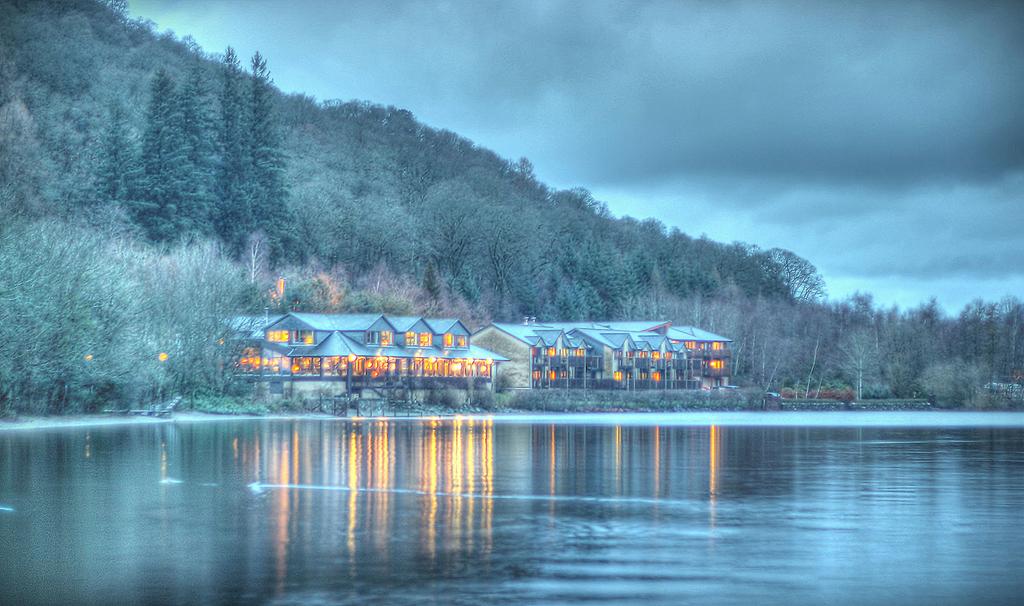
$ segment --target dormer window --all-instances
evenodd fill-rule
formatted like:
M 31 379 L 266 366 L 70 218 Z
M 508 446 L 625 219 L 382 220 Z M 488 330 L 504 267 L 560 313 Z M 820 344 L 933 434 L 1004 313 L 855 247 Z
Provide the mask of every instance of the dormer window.
M 458 335 L 456 339 L 457 346 L 461 348 L 463 348 L 467 347 L 467 337 L 464 335 Z
M 289 341 L 289 331 L 285 330 L 271 330 L 266 332 L 266 337 L 267 341 L 285 343 Z
M 428 347 L 432 345 L 432 334 L 428 332 L 420 332 L 419 335 L 419 347 Z
M 412 347 L 416 345 L 416 332 L 410 331 L 405 333 L 404 342 L 407 347 Z
M 375 345 L 380 343 L 380 332 L 376 331 L 367 331 L 365 334 L 365 344 Z
M 390 346 L 394 343 L 393 331 L 380 331 L 379 344 L 382 346 Z
M 310 330 L 296 330 L 292 332 L 291 339 L 291 343 L 296 344 L 304 344 L 309 345 L 314 344 L 314 332 Z
M 449 348 L 453 346 L 454 342 L 454 335 L 451 333 L 444 333 L 443 338 L 444 348 Z

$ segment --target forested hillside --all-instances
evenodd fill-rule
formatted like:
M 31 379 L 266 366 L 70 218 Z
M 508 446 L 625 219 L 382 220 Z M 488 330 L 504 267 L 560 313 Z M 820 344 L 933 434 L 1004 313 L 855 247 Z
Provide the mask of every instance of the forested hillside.
M 128 18 L 121 3 L 83 0 L 17 0 L 0 4 L 0 261 L 9 279 L 0 284 L 0 404 L 61 409 L 101 398 L 135 398 L 159 390 L 220 391 L 230 380 L 216 369 L 218 318 L 232 312 L 290 308 L 323 311 L 377 311 L 457 314 L 473 323 L 531 315 L 548 319 L 664 318 L 721 332 L 736 339 L 737 380 L 772 389 L 789 384 L 811 394 L 823 387 L 858 386 L 870 395 L 919 395 L 938 389 L 968 389 L 946 397 L 972 399 L 985 381 L 1019 380 L 1024 356 L 1024 311 L 1017 300 L 971 306 L 957 319 L 944 317 L 933 305 L 909 312 L 876 309 L 867 298 L 828 304 L 821 279 L 810 263 L 784 250 L 714 242 L 653 221 L 614 216 L 584 189 L 554 190 L 537 181 L 528 159 L 508 160 L 453 133 L 421 124 L 406 110 L 360 102 L 321 101 L 280 92 L 272 84 L 273 57 L 238 57 L 229 49 L 212 51 Z M 287 277 L 287 296 L 281 301 L 269 292 L 278 275 Z M 970 385 L 946 378 L 972 372 Z M 157 353 L 168 350 L 168 364 L 157 362 Z

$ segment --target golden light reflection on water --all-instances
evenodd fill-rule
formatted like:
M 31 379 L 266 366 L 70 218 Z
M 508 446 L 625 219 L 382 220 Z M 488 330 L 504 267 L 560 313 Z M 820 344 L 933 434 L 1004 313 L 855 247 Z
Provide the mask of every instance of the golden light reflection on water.
M 720 450 L 720 430 L 717 426 L 711 425 L 709 432 L 709 524 L 711 528 L 714 528 L 716 521 L 716 510 L 718 487 L 718 481 Z
M 350 563 L 361 557 L 365 545 L 377 560 L 387 561 L 397 533 L 419 535 L 422 553 L 433 561 L 442 550 L 490 550 L 492 546 L 494 473 L 493 419 L 453 419 L 410 424 L 376 420 L 330 427 L 341 434 L 329 441 L 313 433 L 301 433 L 291 429 L 270 435 L 263 462 L 264 472 L 255 474 L 258 486 L 260 475 L 268 478 L 273 516 L 275 574 L 280 584 L 287 574 L 290 544 L 299 545 L 290 533 L 305 526 L 292 522 L 296 515 L 311 516 L 330 507 L 344 508 L 339 542 Z M 396 517 L 411 506 L 419 508 L 419 530 L 395 525 Z M 345 492 L 344 499 L 334 499 L 337 492 Z
M 660 427 L 654 426 L 653 431 L 653 494 L 656 499 L 660 495 L 661 457 L 661 444 Z

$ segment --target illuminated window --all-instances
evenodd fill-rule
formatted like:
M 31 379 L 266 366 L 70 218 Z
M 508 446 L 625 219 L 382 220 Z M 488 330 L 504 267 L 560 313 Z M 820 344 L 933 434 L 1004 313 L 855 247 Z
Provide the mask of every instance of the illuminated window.
M 660 371 L 655 371 L 652 373 L 652 377 L 655 382 L 660 382 L 661 378 L 661 374 Z
M 450 333 L 444 333 L 443 339 L 444 347 L 447 348 L 452 347 L 454 342 L 454 335 Z
M 624 374 L 620 371 L 615 371 L 613 375 L 615 381 L 621 381 Z
M 294 330 L 291 335 L 291 343 L 314 344 L 314 335 L 313 331 L 303 330 Z
M 662 357 L 660 351 L 655 351 L 653 352 L 652 352 L 651 356 L 654 360 L 658 360 Z
M 666 352 L 664 357 L 665 357 L 666 360 L 671 360 L 673 355 L 672 352 Z
M 554 347 L 550 347 L 547 351 L 548 357 L 555 357 L 556 355 L 556 350 Z
M 684 346 L 688 349 L 696 349 L 696 342 L 694 341 L 685 341 Z
M 267 340 L 273 342 L 288 342 L 289 338 L 289 332 L 286 330 L 274 330 L 270 331 L 267 331 Z
M 432 337 L 431 333 L 427 332 L 420 332 L 419 335 L 419 347 L 428 347 L 432 345 Z
M 576 354 L 577 356 L 581 357 L 585 357 L 586 353 L 585 349 L 583 348 L 578 348 Z
M 404 342 L 406 346 L 416 346 L 416 333 L 411 331 L 410 332 L 406 332 L 404 338 Z
M 461 335 L 457 336 L 457 345 L 458 347 L 463 348 L 467 347 L 467 337 L 464 335 Z
M 536 380 L 540 380 L 541 376 L 541 371 L 537 370 L 533 371 L 533 379 Z
M 557 376 L 557 375 L 556 371 L 552 370 L 550 371 L 549 372 L 549 380 L 556 380 Z
M 721 360 L 712 360 L 709 364 L 712 369 L 720 370 L 724 368 L 724 362 Z
M 382 346 L 389 346 L 393 344 L 393 339 L 394 339 L 392 331 L 380 331 L 379 344 Z
M 724 343 L 722 342 L 713 342 L 712 345 L 712 349 L 715 350 L 720 350 L 724 348 Z

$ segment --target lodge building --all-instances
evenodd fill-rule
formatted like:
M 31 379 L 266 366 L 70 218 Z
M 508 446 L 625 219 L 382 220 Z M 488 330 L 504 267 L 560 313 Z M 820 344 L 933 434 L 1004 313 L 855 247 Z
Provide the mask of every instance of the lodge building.
M 473 334 L 474 342 L 500 354 L 510 361 L 501 366 L 502 384 L 511 388 L 534 389 L 710 389 L 730 384 L 731 339 L 690 326 L 673 326 L 671 322 L 645 321 L 610 322 L 554 322 L 540 323 L 526 318 L 523 323 L 492 323 Z
M 475 345 L 469 330 L 460 320 L 452 318 L 437 319 L 414 316 L 388 316 L 381 314 L 321 314 L 293 312 L 277 316 L 240 316 L 232 319 L 231 327 L 242 352 L 235 365 L 240 374 L 264 385 L 268 394 L 292 396 L 312 393 L 349 394 L 363 396 L 368 392 L 399 389 L 412 396 L 419 392 L 448 387 L 458 389 L 492 389 L 494 367 L 508 359 Z

